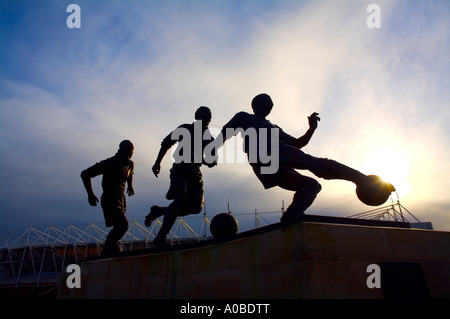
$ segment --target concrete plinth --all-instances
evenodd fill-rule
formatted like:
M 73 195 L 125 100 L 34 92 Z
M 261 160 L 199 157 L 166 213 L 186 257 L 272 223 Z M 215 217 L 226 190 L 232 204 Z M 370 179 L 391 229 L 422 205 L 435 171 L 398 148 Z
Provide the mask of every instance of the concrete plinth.
M 63 278 L 59 291 L 59 298 L 206 298 L 364 298 L 411 297 L 450 298 L 450 232 L 443 232 L 400 228 L 304 222 L 283 227 L 279 225 L 260 232 L 256 231 L 246 236 L 238 236 L 232 241 L 207 243 L 189 248 L 162 252 L 151 252 L 110 259 L 89 261 L 81 264 L 81 288 L 68 289 Z M 381 270 L 381 288 L 368 288 L 367 279 L 373 274 L 367 270 L 370 264 L 377 264 Z

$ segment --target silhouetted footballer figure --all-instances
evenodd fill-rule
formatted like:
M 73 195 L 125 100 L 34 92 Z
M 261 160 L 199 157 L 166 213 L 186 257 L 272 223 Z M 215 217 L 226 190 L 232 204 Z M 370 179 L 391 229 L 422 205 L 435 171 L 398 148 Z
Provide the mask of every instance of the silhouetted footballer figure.
M 168 207 L 152 206 L 150 212 L 145 218 L 145 224 L 148 228 L 156 218 L 164 216 L 161 228 L 153 242 L 155 246 L 161 247 L 166 245 L 166 238 L 178 216 L 184 216 L 190 214 L 196 214 L 200 213 L 203 207 L 204 199 L 204 192 L 202 174 L 200 168 L 202 164 L 212 167 L 217 163 L 205 163 L 203 151 L 205 147 L 214 140 L 208 128 L 208 126 L 212 118 L 211 110 L 205 106 L 200 106 L 195 113 L 195 122 L 191 124 L 182 124 L 163 139 L 156 161 L 152 168 L 153 172 L 157 178 L 161 168 L 161 162 L 167 152 L 172 146 L 178 142 L 178 147 L 174 154 L 184 157 L 176 159 L 170 171 L 170 186 L 165 198 L 173 201 Z M 190 143 L 181 143 L 185 135 L 190 137 Z M 195 134 L 194 129 L 201 130 Z M 186 145 L 190 145 L 190 149 L 186 149 Z M 183 152 L 190 152 L 187 155 Z
M 115 155 L 96 164 L 81 172 L 81 176 L 83 183 L 88 195 L 88 201 L 91 206 L 96 206 L 99 201 L 92 189 L 91 178 L 103 174 L 102 185 L 103 192 L 101 198 L 101 205 L 107 227 L 113 227 L 107 236 L 105 242 L 105 246 L 102 252 L 102 256 L 111 256 L 121 251 L 118 242 L 128 230 L 128 221 L 125 215 L 126 211 L 126 198 L 124 193 L 126 185 L 128 186 L 127 191 L 128 196 L 134 195 L 134 190 L 132 184 L 134 169 L 134 163 L 130 160 L 133 154 L 134 148 L 133 144 L 128 140 L 124 140 L 119 144 L 119 149 Z
M 261 174 L 261 167 L 270 165 L 261 162 L 259 158 L 255 163 L 249 162 L 258 178 L 266 189 L 276 186 L 295 192 L 292 202 L 280 219 L 283 222 L 295 217 L 304 215 L 304 211 L 312 204 L 322 187 L 315 179 L 301 175 L 296 169 L 308 170 L 317 176 L 326 179 L 338 179 L 350 181 L 356 184 L 364 183 L 369 177 L 356 170 L 330 159 L 313 157 L 299 150 L 307 145 L 318 126 L 319 114 L 315 112 L 308 117 L 309 128 L 304 135 L 298 138 L 293 137 L 286 133 L 280 128 L 266 119 L 274 105 L 269 95 L 265 94 L 260 94 L 253 99 L 251 104 L 254 114 L 239 112 L 224 126 L 216 140 L 217 146 L 221 145 L 232 136 L 227 136 L 227 128 L 234 129 L 241 128 L 245 130 L 255 128 L 258 135 L 257 141 L 260 141 L 260 129 L 264 128 L 268 129 L 267 140 L 267 148 L 270 149 L 270 129 L 279 128 L 279 168 L 277 172 L 272 174 Z M 244 145 L 245 152 L 249 155 L 249 145 Z M 239 132 L 235 131 L 235 135 Z M 248 140 L 243 142 L 248 143 Z

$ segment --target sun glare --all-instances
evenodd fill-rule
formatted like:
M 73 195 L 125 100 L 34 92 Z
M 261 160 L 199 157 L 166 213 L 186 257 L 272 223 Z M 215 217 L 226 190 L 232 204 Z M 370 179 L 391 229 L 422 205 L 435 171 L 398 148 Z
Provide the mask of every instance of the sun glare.
M 387 149 L 381 149 L 373 150 L 367 158 L 363 170 L 367 174 L 375 174 L 380 176 L 384 180 L 394 185 L 399 198 L 401 198 L 407 195 L 410 189 L 409 174 L 410 167 L 408 159 L 405 157 L 398 150 L 386 148 Z

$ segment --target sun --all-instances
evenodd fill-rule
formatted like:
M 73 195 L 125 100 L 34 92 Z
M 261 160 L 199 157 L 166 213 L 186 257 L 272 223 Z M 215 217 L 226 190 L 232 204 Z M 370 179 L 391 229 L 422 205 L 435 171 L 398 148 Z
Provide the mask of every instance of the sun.
M 396 192 L 399 198 L 405 197 L 409 192 L 411 186 L 409 180 L 410 167 L 409 160 L 399 151 L 394 148 L 381 148 L 377 149 L 373 149 L 368 155 L 364 165 L 363 166 L 363 173 L 379 175 L 385 181 L 393 184 L 396 189 Z

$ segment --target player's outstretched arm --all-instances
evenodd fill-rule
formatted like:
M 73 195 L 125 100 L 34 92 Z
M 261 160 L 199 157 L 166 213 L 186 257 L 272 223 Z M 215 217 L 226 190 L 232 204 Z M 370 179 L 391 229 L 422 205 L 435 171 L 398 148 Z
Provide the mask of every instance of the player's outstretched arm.
M 320 121 L 319 113 L 315 112 L 308 117 L 309 127 L 305 134 L 297 139 L 296 144 L 295 146 L 298 148 L 302 148 L 308 144 L 318 126 L 318 122 Z

